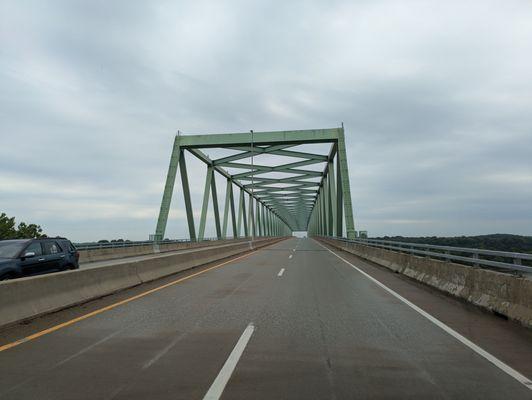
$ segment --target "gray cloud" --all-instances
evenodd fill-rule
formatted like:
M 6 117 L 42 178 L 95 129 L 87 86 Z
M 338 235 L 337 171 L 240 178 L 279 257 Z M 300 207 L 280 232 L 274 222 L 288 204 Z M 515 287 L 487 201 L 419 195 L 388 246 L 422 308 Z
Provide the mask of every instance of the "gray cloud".
M 49 234 L 66 234 L 76 240 L 122 237 L 145 239 L 154 229 L 173 137 L 178 128 L 188 134 L 330 127 L 345 122 L 354 205 L 358 228 L 369 230 L 371 234 L 466 234 L 500 232 L 532 234 L 532 94 L 532 25 L 528 22 L 532 7 L 528 1 L 379 1 L 216 2 L 3 1 L 0 7 L 0 211 L 41 224 Z M 182 195 L 176 190 L 173 215 L 168 227 L 168 237 L 186 237 Z M 200 163 L 189 159 L 195 205 L 200 202 L 204 176 Z

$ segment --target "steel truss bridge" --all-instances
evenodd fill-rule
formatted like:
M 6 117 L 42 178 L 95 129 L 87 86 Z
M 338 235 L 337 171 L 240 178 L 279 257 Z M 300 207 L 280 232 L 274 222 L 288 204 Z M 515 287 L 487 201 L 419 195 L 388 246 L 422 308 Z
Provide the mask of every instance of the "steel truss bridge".
M 200 240 L 204 238 L 209 201 L 212 196 L 216 234 L 219 239 L 228 237 L 228 225 L 232 226 L 232 237 L 247 236 L 276 236 L 289 235 L 294 231 L 308 231 L 309 235 L 323 235 L 354 238 L 355 233 L 344 132 L 343 126 L 338 128 L 289 131 L 255 132 L 207 135 L 177 135 L 174 142 L 154 239 L 162 240 L 165 234 L 178 166 L 180 171 L 182 192 L 184 197 L 190 240 Z M 207 169 L 199 227 L 196 232 L 185 156 L 185 150 L 202 161 Z M 221 221 L 214 173 L 221 174 L 226 180 L 225 207 Z M 300 151 L 294 147 L 316 143 L 329 144 L 328 153 L 322 154 Z M 204 151 L 212 149 L 224 149 L 237 153 L 212 160 Z M 265 156 L 275 156 L 288 162 L 271 165 L 260 164 Z M 239 188 L 238 211 L 235 206 L 233 185 Z M 239 172 L 229 173 L 229 169 Z M 240 160 L 252 160 L 247 163 Z
M 532 381 L 532 306 L 531 255 L 370 239 L 347 239 L 341 235 L 355 236 L 343 128 L 305 131 L 271 132 L 175 137 L 156 235 L 163 239 L 178 167 L 179 167 L 192 244 L 175 241 L 132 243 L 80 249 L 82 262 L 80 269 L 0 282 L 0 398 L 16 400 L 53 399 L 84 400 L 91 399 L 209 400 L 332 399 L 463 399 L 510 400 L 531 399 Z M 207 165 L 199 230 L 195 229 L 185 150 Z M 224 239 L 231 228 L 233 236 L 273 236 L 198 242 L 204 237 L 208 206 L 213 204 L 217 237 Z M 216 185 L 225 179 L 226 187 L 223 218 L 218 207 Z M 293 230 L 307 230 L 312 238 L 285 237 Z

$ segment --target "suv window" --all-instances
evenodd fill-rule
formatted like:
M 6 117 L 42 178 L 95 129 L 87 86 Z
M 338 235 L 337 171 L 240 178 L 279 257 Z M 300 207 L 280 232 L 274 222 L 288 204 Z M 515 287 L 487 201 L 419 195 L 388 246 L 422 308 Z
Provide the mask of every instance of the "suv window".
M 24 253 L 30 252 L 34 252 L 36 256 L 40 256 L 43 254 L 42 247 L 40 242 L 36 241 L 37 242 L 33 242 L 25 249 Z
M 58 243 L 54 241 L 44 241 L 43 244 L 44 250 L 44 254 L 47 255 L 51 255 L 55 254 L 62 253 L 62 250 Z
M 61 248 L 68 252 L 75 252 L 76 250 L 72 243 L 68 240 L 60 240 L 58 243 L 60 244 Z

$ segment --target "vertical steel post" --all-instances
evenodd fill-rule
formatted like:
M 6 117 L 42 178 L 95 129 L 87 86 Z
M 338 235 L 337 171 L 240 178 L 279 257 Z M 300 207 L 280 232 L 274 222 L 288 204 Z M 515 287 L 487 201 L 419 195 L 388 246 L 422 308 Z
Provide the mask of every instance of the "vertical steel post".
M 351 196 L 350 187 L 348 165 L 345 142 L 344 128 L 342 127 L 339 132 L 338 145 L 338 155 L 341 172 L 341 179 L 343 199 L 347 239 L 348 238 L 355 238 L 355 229 Z
M 209 194 L 211 190 L 211 184 L 213 177 L 213 168 L 210 164 L 207 168 L 207 171 L 204 191 L 202 209 L 200 219 L 200 223 L 198 236 L 198 240 L 204 240 L 204 235 L 208 208 L 209 198 Z
M 253 202 L 253 198 L 250 194 L 249 198 L 249 202 L 248 204 L 249 208 L 248 213 L 249 211 L 249 220 L 248 218 L 249 229 L 252 239 L 256 236 L 255 227 L 255 219 Z
M 318 198 L 316 208 L 317 206 L 317 231 L 318 235 L 321 235 L 322 233 L 321 228 L 322 220 L 322 216 L 321 197 L 318 193 Z
M 179 161 L 180 172 L 181 178 L 187 218 L 190 240 L 192 241 L 196 241 L 196 235 L 194 219 L 193 210 L 191 200 L 189 185 L 186 163 L 186 159 L 184 151 L 181 151 L 181 155 Z
M 318 193 L 317 199 L 315 207 L 316 211 L 316 232 L 319 236 L 321 233 L 320 229 L 321 219 L 321 203 L 320 199 L 319 192 Z
M 179 159 L 181 153 L 179 144 L 180 138 L 178 134 L 175 138 L 170 161 L 164 190 L 155 232 L 154 240 L 158 241 L 163 240 L 166 228 L 172 197 Z
M 269 236 L 271 236 L 271 224 L 270 211 L 267 207 L 265 211 L 266 215 L 266 220 L 267 222 L 266 227 L 267 231 L 266 235 Z
M 335 233 L 335 205 L 336 207 L 334 193 L 335 189 L 334 180 L 334 169 L 332 160 L 329 160 L 328 165 L 327 179 L 328 185 L 327 198 L 328 196 L 328 218 L 329 222 L 327 235 L 332 237 Z
M 325 196 L 327 184 L 326 180 L 324 178 L 323 182 L 323 186 L 320 189 L 321 211 L 321 233 L 323 236 L 327 235 L 327 196 Z
M 309 219 L 309 220 L 307 224 L 307 235 L 310 237 L 312 234 L 314 213 L 314 209 L 313 208 L 310 214 Z
M 326 234 L 327 236 L 330 229 L 331 220 L 330 222 L 330 199 L 328 193 L 329 195 L 329 174 L 327 173 L 324 180 L 323 193 L 325 206 L 324 210 L 325 214 L 325 236 Z
M 231 180 L 227 178 L 226 183 L 226 192 L 224 208 L 223 220 L 222 231 L 222 236 L 225 240 L 227 237 L 227 229 L 229 213 L 230 199 L 230 192 L 232 191 L 232 187 Z
M 262 203 L 261 205 L 261 228 L 262 228 L 261 232 L 261 236 L 267 236 L 266 229 L 265 211 L 265 207 Z
M 243 212 L 242 214 L 243 202 L 243 191 L 244 190 L 240 189 L 239 196 L 239 205 L 238 212 L 237 231 L 237 236 L 239 237 L 241 236 L 242 226 L 242 218 Z
M 237 238 L 238 236 L 238 232 L 236 222 L 235 207 L 233 189 L 231 185 L 230 187 L 230 210 L 231 214 L 232 226 L 233 238 Z
M 253 217 L 252 198 L 254 197 L 254 134 L 253 130 L 250 131 L 251 135 L 251 191 L 249 207 L 250 209 L 250 215 L 253 219 Z M 256 237 L 255 226 L 255 221 L 253 220 L 252 231 L 251 229 L 252 235 L 252 240 L 253 242 L 255 235 Z
M 256 212 L 257 230 L 257 236 L 262 236 L 262 231 L 261 233 L 262 227 L 262 222 L 260 216 L 260 209 L 261 203 L 260 205 L 259 201 L 255 201 L 256 207 Z
M 275 223 L 274 214 L 273 210 L 271 210 L 270 215 L 270 234 L 271 236 L 275 236 Z
M 217 238 L 219 241 L 222 237 L 221 232 L 220 221 L 220 217 L 218 203 L 218 199 L 217 195 L 215 174 L 213 168 L 211 183 L 211 187 L 213 203 L 214 214 L 215 222 L 215 226 Z
M 238 227 L 239 235 L 240 237 L 241 229 L 241 222 L 243 222 L 244 233 L 243 237 L 248 237 L 248 227 L 246 218 L 246 212 L 244 191 L 241 187 L 240 193 L 239 206 Z
M 343 201 L 342 178 L 342 174 L 340 164 L 340 158 L 336 154 L 337 169 L 336 186 L 337 190 L 337 194 L 336 213 L 337 217 L 336 234 L 337 237 L 343 237 Z

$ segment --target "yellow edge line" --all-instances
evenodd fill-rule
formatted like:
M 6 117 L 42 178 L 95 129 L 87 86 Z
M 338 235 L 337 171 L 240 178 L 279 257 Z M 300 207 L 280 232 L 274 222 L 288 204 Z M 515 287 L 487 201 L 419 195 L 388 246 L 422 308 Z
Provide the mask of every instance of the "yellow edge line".
M 230 263 L 255 254 L 258 250 L 252 252 L 205 269 L 187 276 L 165 284 L 128 298 L 104 307 L 83 315 L 59 324 L 33 334 L 13 342 L 0 346 L 0 352 L 10 349 L 19 345 L 56 331 L 74 324 L 78 322 L 125 304 L 166 288 L 197 276 Z

